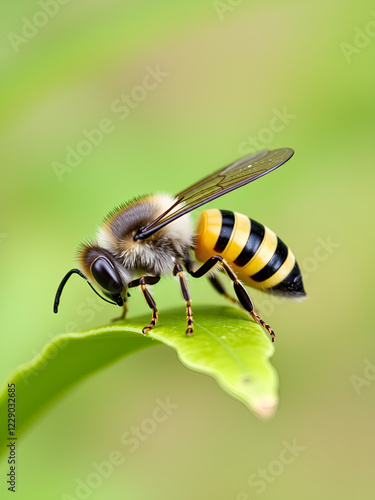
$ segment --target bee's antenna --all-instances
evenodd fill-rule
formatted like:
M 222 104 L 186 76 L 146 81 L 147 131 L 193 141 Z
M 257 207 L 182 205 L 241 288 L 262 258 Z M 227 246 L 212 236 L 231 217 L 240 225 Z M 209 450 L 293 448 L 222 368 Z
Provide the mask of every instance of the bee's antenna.
M 95 289 L 87 279 L 85 275 L 78 269 L 72 269 L 65 275 L 60 284 L 56 293 L 56 294 L 54 302 L 54 313 L 57 313 L 61 294 L 64 287 L 66 283 L 72 274 L 77 274 L 86 280 L 88 284 L 97 295 L 103 300 L 107 302 L 112 304 L 117 305 L 116 303 L 108 300 L 101 296 Z

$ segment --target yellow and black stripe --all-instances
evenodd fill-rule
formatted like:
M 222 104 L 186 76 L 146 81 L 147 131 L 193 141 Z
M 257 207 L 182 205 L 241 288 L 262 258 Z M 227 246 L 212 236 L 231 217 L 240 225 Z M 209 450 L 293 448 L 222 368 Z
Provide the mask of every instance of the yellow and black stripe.
M 197 223 L 195 253 L 198 260 L 204 262 L 214 255 L 219 255 L 224 258 L 234 271 L 240 280 L 252 287 L 261 289 L 268 292 L 292 296 L 296 297 L 305 295 L 300 269 L 292 252 L 275 233 L 265 226 L 244 215 L 230 211 L 213 209 L 201 212 Z

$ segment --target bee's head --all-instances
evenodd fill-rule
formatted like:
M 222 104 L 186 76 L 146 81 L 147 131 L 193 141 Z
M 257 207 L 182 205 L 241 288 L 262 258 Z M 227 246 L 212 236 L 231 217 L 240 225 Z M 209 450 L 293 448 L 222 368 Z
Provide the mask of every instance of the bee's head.
M 122 306 L 126 300 L 128 283 L 131 279 L 130 273 L 125 270 L 111 253 L 102 247 L 90 244 L 83 244 L 79 251 L 79 260 L 82 271 L 78 269 L 72 269 L 63 279 L 56 294 L 54 306 L 54 312 L 57 312 L 60 297 L 63 287 L 71 275 L 75 273 L 86 279 L 91 288 L 105 301 Z M 105 299 L 95 288 L 99 288 L 101 291 L 109 300 Z

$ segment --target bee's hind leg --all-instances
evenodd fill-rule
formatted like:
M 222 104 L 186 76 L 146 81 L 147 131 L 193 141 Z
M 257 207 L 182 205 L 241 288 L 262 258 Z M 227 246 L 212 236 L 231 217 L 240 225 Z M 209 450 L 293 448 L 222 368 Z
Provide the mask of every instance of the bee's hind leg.
M 233 280 L 234 288 L 237 295 L 241 304 L 244 308 L 251 316 L 255 321 L 268 331 L 271 337 L 273 343 L 275 338 L 275 333 L 271 327 L 266 323 L 255 313 L 253 303 L 248 293 L 242 284 L 237 280 Z M 228 272 L 228 276 L 232 279 L 230 275 Z
M 235 304 L 239 304 L 239 301 L 226 292 L 226 290 L 217 276 L 213 274 L 208 274 L 208 279 L 212 285 L 218 293 L 224 296 L 230 301 Z
M 270 335 L 273 343 L 275 338 L 275 334 L 271 327 L 266 323 L 255 313 L 253 303 L 248 293 L 245 288 L 240 282 L 235 274 L 230 267 L 221 256 L 216 255 L 210 258 L 203 264 L 197 270 L 193 271 L 189 262 L 187 270 L 193 277 L 197 278 L 201 277 L 211 270 L 219 262 L 228 276 L 233 281 L 234 290 L 242 307 L 250 314 L 253 319 L 267 330 Z

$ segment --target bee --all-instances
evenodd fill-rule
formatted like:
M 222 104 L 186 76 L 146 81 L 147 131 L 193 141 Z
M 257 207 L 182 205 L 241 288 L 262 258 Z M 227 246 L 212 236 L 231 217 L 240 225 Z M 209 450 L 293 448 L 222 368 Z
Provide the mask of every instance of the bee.
M 214 271 L 219 270 L 226 274 L 232 282 L 238 301 L 254 320 L 267 330 L 274 342 L 275 332 L 255 312 L 253 303 L 244 285 L 272 294 L 281 294 L 287 297 L 296 298 L 305 296 L 301 272 L 293 253 L 273 231 L 245 215 L 226 210 L 209 209 L 200 213 L 194 232 L 190 212 L 203 205 L 267 174 L 282 165 L 292 157 L 294 151 L 288 147 L 269 151 L 264 151 L 242 158 L 206 177 L 173 197 L 163 194 L 139 197 L 118 207 L 109 213 L 98 230 L 96 241 L 82 244 L 79 250 L 79 269 L 71 269 L 60 283 L 54 300 L 54 312 L 57 313 L 61 294 L 66 283 L 73 274 L 77 274 L 86 280 L 95 293 L 105 301 L 123 308 L 122 314 L 118 319 L 125 318 L 130 288 L 139 287 L 152 313 L 151 323 L 142 330 L 144 334 L 157 325 L 158 310 L 148 287 L 158 283 L 162 275 L 172 274 L 177 277 L 186 306 L 187 322 L 186 335 L 193 335 L 193 319 L 190 293 L 186 279 L 185 272 L 196 278 L 207 275 L 211 283 L 218 292 L 232 301 L 238 302 L 228 294 Z

